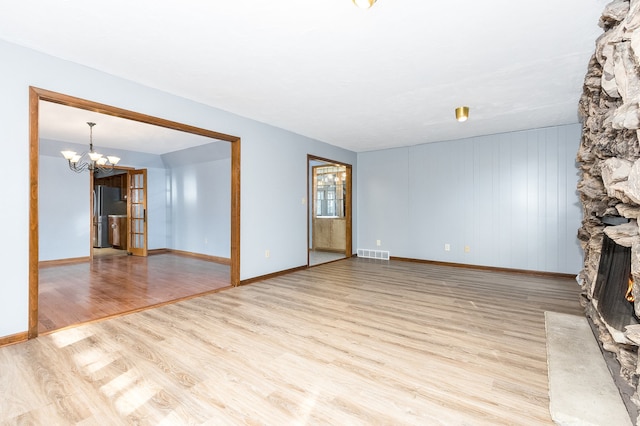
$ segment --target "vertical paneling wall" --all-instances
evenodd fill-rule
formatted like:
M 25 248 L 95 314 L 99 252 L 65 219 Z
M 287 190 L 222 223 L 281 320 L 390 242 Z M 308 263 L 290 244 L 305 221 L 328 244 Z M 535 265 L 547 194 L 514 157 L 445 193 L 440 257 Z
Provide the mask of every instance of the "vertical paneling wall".
M 392 256 L 487 266 L 575 274 L 581 269 L 582 255 L 576 235 L 582 217 L 576 187 L 578 176 L 575 157 L 580 142 L 581 126 L 576 124 L 428 144 L 391 150 L 360 153 L 358 157 L 359 196 L 358 248 L 375 248 L 376 240 L 381 240 L 380 249 L 390 250 Z M 450 251 L 445 251 L 445 244 L 450 244 Z

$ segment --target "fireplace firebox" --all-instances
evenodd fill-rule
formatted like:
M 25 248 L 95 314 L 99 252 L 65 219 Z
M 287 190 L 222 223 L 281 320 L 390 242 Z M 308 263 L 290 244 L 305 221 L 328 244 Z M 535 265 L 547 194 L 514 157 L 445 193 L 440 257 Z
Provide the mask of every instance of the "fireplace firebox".
M 607 325 L 623 333 L 626 326 L 639 323 L 634 311 L 632 291 L 633 280 L 631 273 L 631 248 L 620 245 L 605 234 L 603 240 L 600 260 L 593 292 L 593 303 Z

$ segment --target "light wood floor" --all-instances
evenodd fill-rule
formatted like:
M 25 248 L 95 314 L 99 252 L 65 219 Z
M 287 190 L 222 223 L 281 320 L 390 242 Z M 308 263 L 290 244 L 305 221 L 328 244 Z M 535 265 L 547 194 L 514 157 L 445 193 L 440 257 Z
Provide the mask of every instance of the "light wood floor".
M 157 254 L 146 257 L 125 256 L 127 254 L 114 256 L 102 255 L 95 257 L 93 261 L 73 264 L 42 267 L 39 272 L 39 334 L 76 324 L 95 320 L 183 298 L 216 290 L 230 286 L 230 273 L 229 266 L 190 257 L 173 254 Z M 101 249 L 103 253 L 110 249 Z
M 578 300 L 579 289 L 574 280 L 527 276 L 395 261 L 351 259 L 323 265 L 241 287 L 111 319 L 55 332 L 31 341 L 0 348 L 0 424 L 248 424 L 282 425 L 297 424 L 550 425 L 544 318 L 544 310 L 582 315 Z

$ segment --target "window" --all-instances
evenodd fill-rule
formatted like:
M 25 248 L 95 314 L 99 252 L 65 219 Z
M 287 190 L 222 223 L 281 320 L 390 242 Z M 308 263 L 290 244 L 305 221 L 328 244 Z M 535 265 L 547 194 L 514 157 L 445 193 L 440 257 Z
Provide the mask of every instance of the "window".
M 316 217 L 345 217 L 346 170 L 345 166 L 340 166 L 332 165 L 330 166 L 316 166 L 313 170 L 314 177 L 315 203 L 315 211 Z

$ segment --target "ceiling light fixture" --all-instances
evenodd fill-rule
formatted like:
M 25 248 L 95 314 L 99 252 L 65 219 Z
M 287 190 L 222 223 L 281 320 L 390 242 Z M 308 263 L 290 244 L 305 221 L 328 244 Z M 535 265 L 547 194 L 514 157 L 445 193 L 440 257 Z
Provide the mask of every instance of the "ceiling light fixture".
M 89 150 L 79 155 L 74 151 L 60 151 L 68 163 L 70 170 L 80 173 L 86 170 L 94 171 L 97 170 L 108 173 L 112 171 L 114 167 L 120 160 L 120 158 L 115 156 L 104 156 L 98 153 L 93 150 L 92 134 L 92 130 L 96 123 L 91 122 L 87 122 L 90 129 L 90 137 Z
M 353 0 L 353 3 L 358 7 L 364 9 L 368 9 L 372 7 L 377 0 Z
M 463 122 L 467 120 L 469 116 L 469 107 L 465 106 L 463 106 L 455 109 L 455 113 L 456 119 L 459 122 Z

